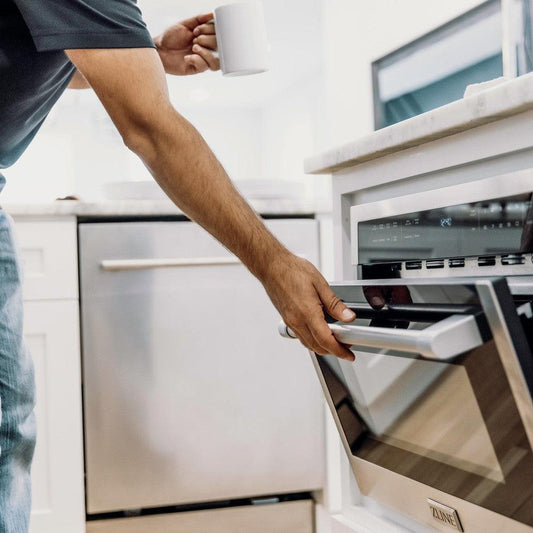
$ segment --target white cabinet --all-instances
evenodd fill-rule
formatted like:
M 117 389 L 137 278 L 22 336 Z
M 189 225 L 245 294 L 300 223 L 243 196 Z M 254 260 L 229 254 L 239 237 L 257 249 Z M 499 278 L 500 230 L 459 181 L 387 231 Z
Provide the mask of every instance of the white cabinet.
M 21 259 L 24 269 L 24 281 L 23 286 L 24 300 L 54 300 L 63 299 L 78 300 L 77 243 L 77 229 L 75 217 L 57 217 L 35 218 L 29 219 L 16 219 L 16 235 Z
M 38 437 L 32 473 L 33 503 L 30 533 L 78 533 L 84 531 L 82 432 L 80 397 L 81 393 L 80 373 L 78 305 L 76 301 L 37 301 L 25 302 L 25 338 L 34 359 L 36 382 L 36 412 Z
M 36 392 L 37 443 L 32 471 L 33 503 L 30 533 L 83 533 L 85 528 L 80 356 L 79 337 L 79 312 L 77 280 L 77 256 L 76 219 L 72 217 L 37 219 L 33 217 L 22 217 L 15 220 L 15 230 L 24 272 L 24 334 L 35 364 Z

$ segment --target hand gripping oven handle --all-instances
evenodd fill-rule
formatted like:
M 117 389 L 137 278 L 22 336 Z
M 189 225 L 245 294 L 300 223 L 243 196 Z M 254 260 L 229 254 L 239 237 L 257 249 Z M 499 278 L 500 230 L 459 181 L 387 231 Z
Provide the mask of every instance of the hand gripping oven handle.
M 446 361 L 475 348 L 481 346 L 483 342 L 475 317 L 471 315 L 452 315 L 422 330 L 397 329 L 378 327 L 359 326 L 331 324 L 329 326 L 336 339 L 343 344 L 419 354 L 425 359 L 436 361 Z M 297 338 L 296 334 L 281 321 L 278 328 L 280 335 L 287 338 Z

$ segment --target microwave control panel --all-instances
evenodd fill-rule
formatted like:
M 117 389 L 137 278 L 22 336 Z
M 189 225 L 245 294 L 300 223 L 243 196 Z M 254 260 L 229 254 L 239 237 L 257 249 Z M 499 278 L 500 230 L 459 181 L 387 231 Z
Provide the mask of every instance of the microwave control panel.
M 356 227 L 358 278 L 409 277 L 420 274 L 419 270 L 425 270 L 425 275 L 438 274 L 439 269 L 447 269 L 460 276 L 471 275 L 510 275 L 531 274 L 533 270 L 533 212 L 532 193 L 523 194 L 408 213 L 387 217 L 358 221 Z

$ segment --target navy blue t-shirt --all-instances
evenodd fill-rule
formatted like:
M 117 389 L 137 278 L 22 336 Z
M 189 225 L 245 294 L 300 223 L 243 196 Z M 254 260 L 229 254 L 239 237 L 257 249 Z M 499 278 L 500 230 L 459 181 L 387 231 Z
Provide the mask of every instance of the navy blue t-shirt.
M 135 0 L 0 0 L 0 169 L 6 168 L 15 162 L 32 140 L 53 106 L 66 88 L 76 69 L 63 52 L 67 49 L 155 47 Z

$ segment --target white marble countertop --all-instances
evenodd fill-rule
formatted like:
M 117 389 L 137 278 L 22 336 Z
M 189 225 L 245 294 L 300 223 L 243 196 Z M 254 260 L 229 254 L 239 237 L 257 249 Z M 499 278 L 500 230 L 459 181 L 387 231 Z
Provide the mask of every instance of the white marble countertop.
M 130 216 L 157 216 L 180 215 L 184 214 L 170 201 L 160 200 L 151 201 L 143 200 L 109 201 L 96 202 L 68 201 L 55 201 L 39 203 L 31 202 L 0 202 L 3 209 L 9 214 L 16 217 L 26 216 L 31 217 L 64 216 L 93 216 L 97 217 Z M 306 201 L 275 199 L 267 200 L 253 200 L 249 202 L 256 212 L 265 215 L 293 216 L 298 215 L 307 215 L 325 211 L 323 209 L 311 202 Z
M 420 115 L 374 132 L 359 139 L 305 160 L 305 172 L 312 174 L 321 174 L 332 173 L 342 169 L 439 138 L 451 135 L 516 114 L 533 109 L 533 73 L 511 80 L 506 80 L 499 84 L 469 95 L 462 99 Z

